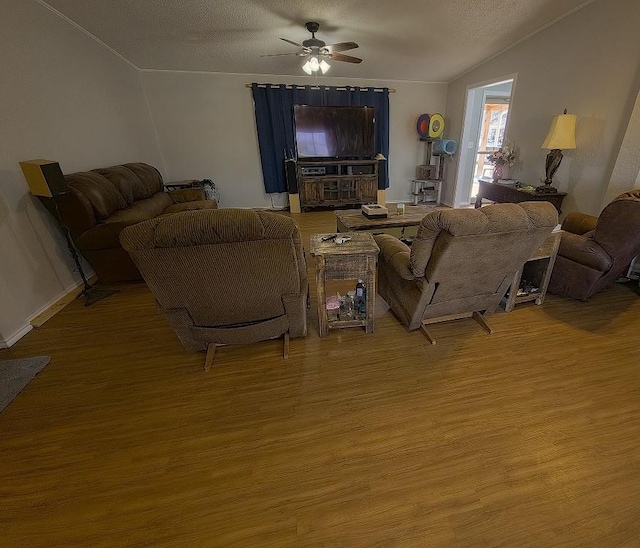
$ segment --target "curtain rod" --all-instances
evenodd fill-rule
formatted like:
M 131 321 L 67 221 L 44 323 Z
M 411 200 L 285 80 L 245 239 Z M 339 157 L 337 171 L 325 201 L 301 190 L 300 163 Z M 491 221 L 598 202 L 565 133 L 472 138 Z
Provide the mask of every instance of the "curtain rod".
M 300 85 L 286 85 L 285 87 L 288 89 L 298 88 L 303 89 L 308 86 Z M 321 87 L 332 87 L 330 86 L 321 86 L 315 85 L 317 86 L 310 86 L 311 89 L 321 89 Z M 333 86 L 337 88 L 335 89 L 344 90 L 348 89 L 344 86 Z M 382 91 L 384 88 L 373 87 L 374 91 Z M 245 87 L 248 88 L 252 88 L 252 84 L 246 82 Z M 389 93 L 394 93 L 397 91 L 393 88 L 389 88 Z M 259 87 L 264 87 L 268 84 L 258 84 Z M 361 89 L 369 89 L 367 86 Z

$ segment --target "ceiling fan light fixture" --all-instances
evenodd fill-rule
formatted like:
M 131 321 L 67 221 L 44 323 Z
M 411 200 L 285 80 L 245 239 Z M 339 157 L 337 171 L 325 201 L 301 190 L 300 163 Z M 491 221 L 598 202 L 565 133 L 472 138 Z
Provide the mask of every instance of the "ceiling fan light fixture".
M 268 55 L 262 55 L 262 57 L 277 57 L 281 56 L 294 55 L 305 59 L 305 63 L 301 67 L 306 74 L 312 76 L 317 75 L 319 70 L 325 75 L 332 66 L 327 60 L 344 62 L 358 64 L 362 62 L 362 59 L 349 55 L 342 53 L 360 47 L 356 42 L 342 42 L 328 45 L 322 40 L 316 38 L 315 34 L 318 30 L 320 25 L 316 22 L 309 22 L 305 24 L 306 29 L 312 34 L 312 37 L 299 43 L 285 38 L 279 38 L 283 41 L 298 48 L 298 51 L 279 53 Z

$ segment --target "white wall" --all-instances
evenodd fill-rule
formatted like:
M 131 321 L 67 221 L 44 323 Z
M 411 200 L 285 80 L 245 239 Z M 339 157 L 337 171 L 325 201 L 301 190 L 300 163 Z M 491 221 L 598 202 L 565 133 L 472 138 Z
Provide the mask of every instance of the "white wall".
M 264 192 L 251 91 L 245 87 L 246 83 L 352 85 L 396 88 L 396 93 L 390 95 L 390 187 L 386 195 L 389 201 L 410 199 L 410 180 L 415 177 L 415 166 L 422 163 L 424 152 L 416 134 L 415 125 L 418 115 L 424 112 L 445 112 L 447 84 L 434 84 L 328 78 L 317 79 L 304 77 L 153 71 L 143 71 L 142 76 L 164 160 L 168 181 L 189 178 L 212 178 L 219 187 L 224 207 L 271 207 L 271 198 Z M 284 205 L 283 196 L 275 195 L 274 206 Z
M 627 127 L 622 144 L 620 148 L 607 191 L 602 203 L 602 208 L 619 195 L 633 188 L 640 188 L 640 93 L 638 93 L 634 108 Z
M 111 165 L 129 161 L 146 161 L 159 166 L 160 159 L 138 71 L 73 26 L 33 0 L 3 0 L 0 21 L 0 73 L 2 77 L 2 100 L 0 104 L 0 345 L 13 342 L 28 329 L 29 318 L 64 294 L 78 279 L 62 237 L 46 211 L 30 194 L 18 164 L 20 160 L 43 158 L 58 160 L 65 173 Z
M 466 87 L 517 73 L 517 84 L 512 99 L 508 135 L 520 149 L 519 171 L 511 170 L 510 175 L 535 186 L 544 173 L 546 151 L 540 149 L 554 115 L 566 108 L 578 116 L 577 133 L 578 150 L 565 152 L 565 158 L 554 180 L 554 186 L 569 193 L 563 205 L 564 212 L 576 210 L 596 215 L 600 210 L 638 90 L 640 59 L 640 34 L 636 26 L 640 17 L 640 2 L 636 0 L 598 0 L 553 25 L 449 84 L 447 103 L 448 135 L 458 140 L 461 133 Z M 447 200 L 452 198 L 455 168 L 448 173 Z

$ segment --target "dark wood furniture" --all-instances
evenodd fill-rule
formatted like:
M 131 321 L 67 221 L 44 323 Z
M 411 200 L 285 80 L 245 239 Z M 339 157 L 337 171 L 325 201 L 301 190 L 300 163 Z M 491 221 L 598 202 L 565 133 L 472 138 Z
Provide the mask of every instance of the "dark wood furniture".
M 389 214 L 387 218 L 368 218 L 359 210 L 341 210 L 335 211 L 336 219 L 337 231 L 342 232 L 396 228 L 402 228 L 416 226 L 420 224 L 425 215 L 437 209 L 434 205 L 406 205 L 404 215 L 397 215 L 396 204 L 387 204 Z
M 475 208 L 481 207 L 483 199 L 501 203 L 516 203 L 528 201 L 547 201 L 553 204 L 560 215 L 562 212 L 561 207 L 563 199 L 567 194 L 562 192 L 552 193 L 542 193 L 536 192 L 535 187 L 529 186 L 519 186 L 479 179 L 479 190 L 475 204 Z
M 312 234 L 310 240 L 310 253 L 315 257 L 316 267 L 316 280 L 319 324 L 319 337 L 325 337 L 330 329 L 338 329 L 352 327 L 365 327 L 366 334 L 374 331 L 374 315 L 376 288 L 376 268 L 379 249 L 372 235 L 367 232 L 353 232 L 348 234 L 352 239 L 342 244 L 337 244 L 333 240 L 323 241 L 322 238 L 331 235 L 323 234 Z M 366 317 L 362 319 L 329 321 L 326 308 L 326 280 L 356 280 L 363 279 L 366 289 Z
M 506 312 L 511 312 L 516 305 L 524 302 L 535 301 L 536 305 L 540 305 L 544 302 L 560 243 L 562 230 L 558 230 L 553 232 L 531 256 L 522 268 L 516 272 L 508 293 L 503 300 L 504 307 Z M 521 282 L 522 277 L 528 265 L 534 261 L 541 261 L 543 260 L 547 261 L 543 268 L 537 270 L 537 276 L 535 281 L 539 291 L 520 296 L 517 295 Z
M 297 161 L 296 170 L 301 210 L 317 207 L 332 207 L 373 203 L 377 202 L 378 178 L 378 160 L 336 160 L 334 161 Z

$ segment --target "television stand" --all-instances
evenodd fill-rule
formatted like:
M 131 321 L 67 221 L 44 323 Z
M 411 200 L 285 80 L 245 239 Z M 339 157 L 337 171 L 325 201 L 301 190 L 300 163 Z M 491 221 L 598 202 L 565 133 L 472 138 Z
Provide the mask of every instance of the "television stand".
M 299 160 L 296 164 L 296 174 L 300 203 L 300 207 L 302 211 L 317 207 L 335 207 L 356 206 L 377 202 L 378 178 L 378 160 L 325 160 L 321 161 Z

